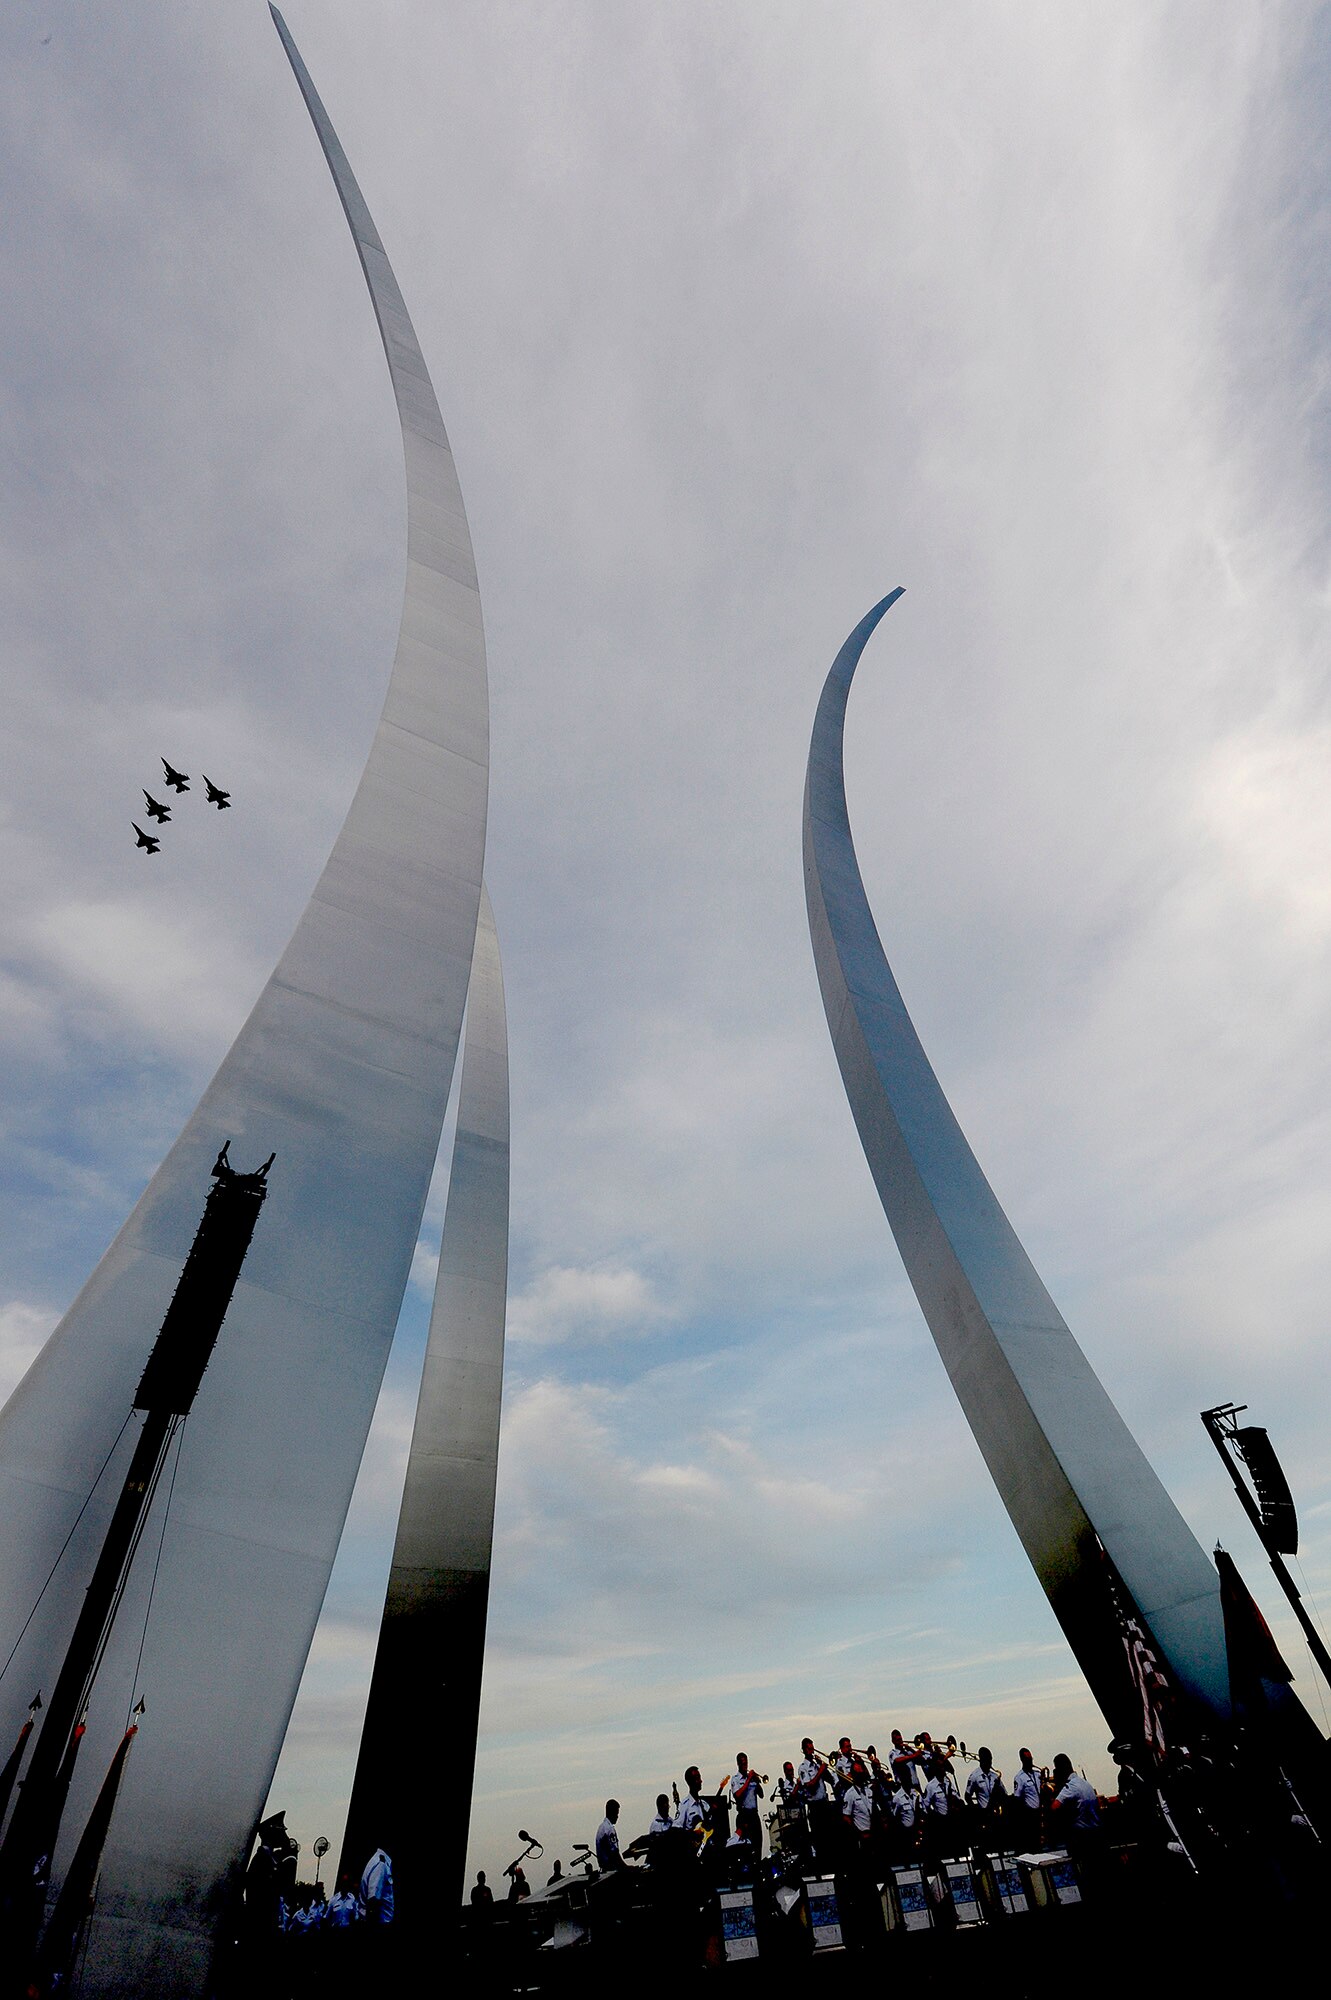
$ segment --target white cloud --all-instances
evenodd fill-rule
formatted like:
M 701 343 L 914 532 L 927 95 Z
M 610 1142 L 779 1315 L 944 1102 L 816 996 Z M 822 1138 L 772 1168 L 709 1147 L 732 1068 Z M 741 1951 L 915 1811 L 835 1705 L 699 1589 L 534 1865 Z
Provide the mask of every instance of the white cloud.
M 614 1340 L 638 1337 L 658 1327 L 672 1316 L 648 1279 L 632 1268 L 585 1268 L 554 1266 L 545 1270 L 511 1301 L 508 1317 L 508 1339 L 531 1345 Z

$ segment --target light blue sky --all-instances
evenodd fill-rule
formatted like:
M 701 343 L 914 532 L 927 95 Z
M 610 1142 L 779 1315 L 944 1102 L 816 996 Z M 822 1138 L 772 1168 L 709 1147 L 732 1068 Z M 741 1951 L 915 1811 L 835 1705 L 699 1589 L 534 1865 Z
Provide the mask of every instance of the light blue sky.
M 502 1867 L 526 1824 L 566 1858 L 614 1790 L 632 1832 L 691 1760 L 711 1779 L 739 1746 L 771 1772 L 801 1737 L 923 1725 L 1108 1771 L 1104 1731 L 998 1504 L 909 1292 L 858 1148 L 823 1023 L 804 920 L 798 829 L 804 752 L 822 674 L 849 627 L 893 583 L 908 586 L 856 685 L 847 778 L 865 880 L 908 1005 L 982 1164 L 1071 1326 L 1201 1539 L 1234 1550 L 1319 1714 L 1309 1672 L 1195 1414 L 1232 1396 L 1270 1426 L 1301 1499 L 1310 1591 L 1331 1594 L 1325 1433 L 1331 996 L 1326 35 L 1322 9 L 798 4 L 291 4 L 287 14 L 375 214 L 434 371 L 472 522 L 490 645 L 494 726 L 490 879 L 508 972 L 514 1096 L 513 1317 L 473 1866 Z M 352 246 L 264 7 L 24 0 L 0 28 L 4 672 L 4 1090 L 0 1369 L 11 1383 L 85 1277 L 226 1048 L 300 910 L 352 790 L 388 671 L 401 581 L 401 476 L 391 396 Z M 275 1793 L 302 1842 L 339 1833 L 400 1481 L 431 1276 L 429 1238 Z M 127 829 L 161 751 L 232 786 L 233 814 L 189 821 L 150 867 Z

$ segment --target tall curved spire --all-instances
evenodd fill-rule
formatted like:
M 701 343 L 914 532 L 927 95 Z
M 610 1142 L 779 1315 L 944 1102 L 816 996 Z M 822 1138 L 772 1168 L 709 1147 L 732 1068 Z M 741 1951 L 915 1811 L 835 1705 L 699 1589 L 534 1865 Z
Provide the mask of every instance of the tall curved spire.
M 1141 1712 L 1129 1679 L 1106 1557 L 1150 1630 L 1177 1686 L 1216 1716 L 1228 1711 L 1227 1671 L 1217 1575 L 1152 1470 L 1056 1308 L 987 1182 L 924 1053 L 882 948 L 861 878 L 850 831 L 844 786 L 843 743 L 847 696 L 863 649 L 884 614 L 903 593 L 895 589 L 865 616 L 843 645 L 824 684 L 812 733 L 804 805 L 804 865 L 811 938 L 829 1028 L 860 1139 L 912 1286 L 1004 1504 L 1099 1703 L 1116 1730 L 1139 1734 Z
M 344 1520 L 408 1275 L 453 1074 L 474 946 L 484 861 L 488 773 L 488 708 L 481 612 L 467 522 L 445 429 L 404 301 L 345 156 L 283 21 L 273 13 L 343 203 L 379 323 L 401 420 L 408 500 L 406 583 L 396 656 L 366 769 L 313 896 L 271 978 L 187 1125 L 77 1299 L 0 1416 L 0 1637 L 9 1651 L 109 1451 L 113 1458 L 0 1687 L 0 1738 L 8 1736 L 69 1631 L 133 1435 L 115 1443 L 194 1234 L 212 1162 L 224 1140 L 241 1168 L 276 1152 L 268 1204 L 183 1440 L 138 1681 L 150 1700 L 152 1744 L 129 1769 L 107 1846 L 84 1992 L 199 1991 L 217 1923 L 271 1779 Z M 146 1610 L 146 1579 L 133 1578 L 96 1688 L 82 1770 L 103 1769 L 121 1732 Z M 81 1825 L 89 1801 L 73 1795 L 65 1827 Z
M 341 1867 L 357 1873 L 378 1844 L 394 1856 L 398 1921 L 417 1944 L 438 1935 L 437 1913 L 462 1906 L 480 1701 L 495 1503 L 506 1308 L 509 1202 L 509 1087 L 506 1018 L 499 946 L 488 895 L 483 895 L 468 1003 L 457 1123 L 433 1308 L 389 1582 L 346 1827 Z

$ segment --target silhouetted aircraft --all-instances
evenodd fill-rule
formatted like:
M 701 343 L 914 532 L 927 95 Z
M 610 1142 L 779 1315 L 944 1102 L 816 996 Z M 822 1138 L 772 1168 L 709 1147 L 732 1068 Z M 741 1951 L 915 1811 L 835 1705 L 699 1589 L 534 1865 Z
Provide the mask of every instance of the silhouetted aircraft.
M 153 799 L 151 795 L 144 789 L 143 793 L 147 806 L 148 815 L 159 823 L 165 823 L 171 819 L 171 809 Z
M 135 823 L 131 823 L 137 836 L 137 847 L 146 849 L 149 854 L 155 854 L 160 846 L 160 840 L 147 834 Z
M 206 774 L 202 774 L 207 790 L 207 796 L 208 802 L 213 804 L 220 810 L 230 809 L 230 794 L 214 785 L 212 781 L 208 779 Z
M 164 769 L 167 786 L 173 788 L 182 793 L 189 789 L 189 783 L 188 774 L 183 774 L 176 771 L 170 766 L 166 759 L 162 757 L 161 761 Z

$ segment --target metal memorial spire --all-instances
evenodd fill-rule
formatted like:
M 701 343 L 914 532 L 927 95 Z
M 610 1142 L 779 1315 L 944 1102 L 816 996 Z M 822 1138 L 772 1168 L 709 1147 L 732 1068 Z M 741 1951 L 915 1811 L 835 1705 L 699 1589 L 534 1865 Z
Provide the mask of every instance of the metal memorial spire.
M 132 1574 L 99 1678 L 66 1826 L 83 1825 L 121 1734 L 139 1646 L 153 1717 L 150 1746 L 128 1762 L 108 1838 L 81 1989 L 85 1995 L 201 1992 L 213 1943 L 271 1779 L 333 1561 L 403 1295 L 453 1075 L 474 947 L 484 862 L 488 775 L 488 698 L 479 594 L 462 498 L 444 425 L 406 307 L 350 167 L 284 23 L 273 13 L 350 224 L 382 336 L 402 427 L 407 489 L 406 583 L 396 657 L 365 771 L 311 900 L 262 995 L 186 1126 L 76 1300 L 0 1416 L 0 1656 L 24 1633 L 0 1686 L 0 1743 L 12 1740 L 28 1702 L 67 1643 L 134 1439 L 118 1436 L 194 1234 L 198 1190 L 225 1139 L 248 1154 L 276 1150 L 283 1165 L 183 1438 L 154 1593 Z
M 805 882 L 812 944 L 831 1036 L 863 1148 L 913 1288 L 1001 1497 L 1097 1700 L 1116 1729 L 1132 1736 L 1135 1718 L 1113 1572 L 1147 1626 L 1176 1689 L 1215 1717 L 1229 1712 L 1225 1643 L 1216 1573 L 1157 1478 L 1053 1303 L 978 1165 L 917 1037 L 880 943 L 862 882 L 849 827 L 844 785 L 843 740 L 847 695 L 863 649 L 899 589 L 872 608 L 844 643 L 823 688 L 811 739 L 804 807 Z
M 483 894 L 469 994 L 457 1123 L 434 1301 L 398 1529 L 340 1864 L 358 1876 L 377 1844 L 394 1857 L 397 1926 L 419 1943 L 439 1936 L 439 1913 L 453 1914 L 462 1904 L 479 1712 L 494 1518 L 506 1307 L 509 1203 L 509 1090 L 506 1018 L 499 947 L 488 896 Z

